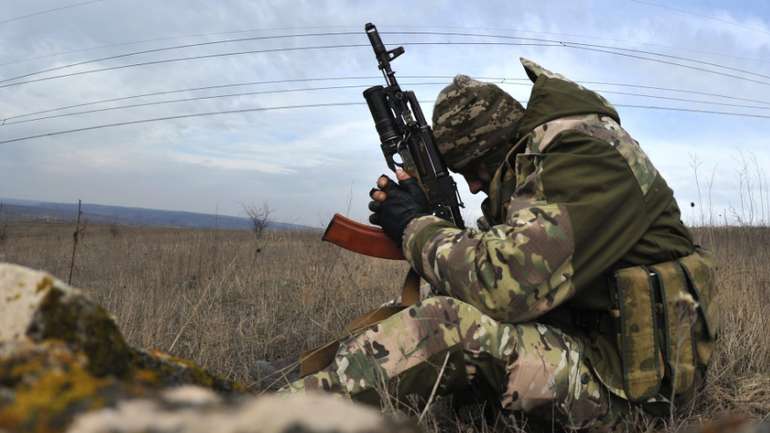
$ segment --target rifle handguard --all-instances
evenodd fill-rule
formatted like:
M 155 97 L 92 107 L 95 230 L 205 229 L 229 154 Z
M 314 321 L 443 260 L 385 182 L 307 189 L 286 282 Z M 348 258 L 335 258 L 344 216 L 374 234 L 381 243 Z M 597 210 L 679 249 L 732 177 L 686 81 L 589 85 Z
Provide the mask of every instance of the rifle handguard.
M 361 254 L 373 257 L 394 260 L 405 260 L 401 247 L 392 240 L 379 228 L 354 221 L 339 214 L 335 214 L 327 227 L 322 239 L 348 250 Z

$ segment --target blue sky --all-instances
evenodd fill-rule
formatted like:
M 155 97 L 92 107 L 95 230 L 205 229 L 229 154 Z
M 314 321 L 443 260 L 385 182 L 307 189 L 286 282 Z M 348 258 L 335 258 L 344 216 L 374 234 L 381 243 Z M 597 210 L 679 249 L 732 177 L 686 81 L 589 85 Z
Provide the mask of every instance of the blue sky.
M 567 2 L 490 1 L 486 2 L 425 1 L 353 2 L 296 1 L 106 0 L 91 4 L 0 24 L 0 79 L 57 66 L 136 50 L 238 37 L 337 31 L 361 31 L 359 35 L 239 42 L 143 55 L 91 64 L 61 71 L 67 72 L 175 57 L 269 48 L 366 43 L 362 24 L 371 20 L 383 31 L 423 30 L 492 34 L 608 45 L 694 59 L 770 76 L 770 4 L 758 1 L 741 2 L 632 0 Z M 0 145 L 0 197 L 73 202 L 80 198 L 88 202 L 239 215 L 243 204 L 268 202 L 278 220 L 320 226 L 337 210 L 363 220 L 369 185 L 385 170 L 372 123 L 364 105 L 193 118 L 98 130 Z M 673 187 L 688 220 L 696 223 L 704 214 L 734 222 L 737 218 L 758 220 L 770 217 L 766 169 L 770 168 L 770 120 L 620 107 L 622 123 L 641 144 Z M 0 118 L 65 105 L 148 92 L 251 81 L 322 77 L 377 76 L 376 65 L 367 47 L 244 55 L 131 68 L 0 89 Z M 398 74 L 525 77 L 517 60 L 521 55 L 576 80 L 625 83 L 715 93 L 770 103 L 770 78 L 700 65 L 767 84 L 633 58 L 561 47 L 428 45 L 406 45 L 406 53 L 394 64 Z M 362 101 L 361 88 L 249 96 L 118 110 L 0 127 L 0 140 L 107 123 L 199 112 L 313 103 Z M 606 93 L 617 104 L 652 105 L 770 115 L 770 109 L 717 106 L 712 102 L 764 105 L 715 97 L 602 85 L 587 85 L 595 89 L 704 100 L 713 103 L 701 104 Z M 137 102 L 236 92 L 347 84 L 380 85 L 377 79 L 253 86 L 142 99 Z M 31 0 L 6 4 L 0 20 L 65 5 L 58 0 Z M 409 35 L 382 35 L 388 45 L 400 42 L 489 41 L 480 37 Z M 471 197 L 461 184 L 469 218 L 477 216 L 480 197 Z M 414 86 L 419 98 L 432 101 L 441 85 Z M 504 90 L 525 101 L 529 87 L 504 85 Z M 156 38 L 169 39 L 84 50 L 52 57 L 56 53 Z M 448 81 L 403 79 L 401 83 Z M 670 56 L 657 59 L 685 63 Z M 695 165 L 701 185 L 695 184 Z

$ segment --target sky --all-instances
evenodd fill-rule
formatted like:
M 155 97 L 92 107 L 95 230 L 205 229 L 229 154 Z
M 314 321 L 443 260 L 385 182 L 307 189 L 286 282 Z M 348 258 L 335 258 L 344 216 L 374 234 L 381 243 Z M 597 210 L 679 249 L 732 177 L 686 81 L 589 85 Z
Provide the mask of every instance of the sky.
M 602 84 L 586 84 L 619 105 L 658 106 L 759 115 L 746 117 L 619 106 L 622 125 L 637 139 L 674 190 L 687 222 L 769 223 L 770 117 L 770 86 L 770 3 L 763 1 L 719 1 L 603 0 L 534 2 L 514 0 L 475 2 L 445 1 L 392 1 L 100 0 L 27 0 L 6 2 L 0 16 L 0 117 L 0 141 L 99 125 L 197 113 L 295 105 L 364 102 L 361 93 L 366 86 L 382 84 L 370 47 L 302 49 L 298 47 L 367 44 L 363 24 L 376 23 L 387 46 L 405 45 L 406 53 L 393 63 L 403 88 L 414 89 L 421 100 L 431 101 L 455 73 L 479 77 L 525 78 L 518 57 L 525 57 L 574 80 L 629 84 L 686 90 L 692 93 Z M 363 104 L 194 117 L 98 129 L 0 144 L 0 198 L 93 203 L 235 215 L 243 215 L 243 206 L 268 204 L 275 220 L 322 227 L 336 211 L 365 221 L 368 192 L 379 174 L 387 172 L 368 110 Z M 158 95 L 15 118 L 19 115 L 98 100 L 214 85 L 332 77 L 349 79 L 262 84 Z M 158 101 L 237 93 L 303 89 L 338 86 L 359 87 L 250 95 L 154 105 L 14 123 L 50 115 Z M 179 45 L 252 37 L 302 34 L 306 36 L 229 42 L 125 56 L 10 80 L 17 76 L 112 56 Z M 14 85 L 9 84 L 56 75 L 175 58 L 257 50 L 271 51 L 129 67 Z M 478 218 L 482 196 L 472 196 L 458 178 L 467 220 Z M 522 102 L 528 98 L 529 86 L 510 79 L 500 86 Z M 416 42 L 504 42 L 544 44 L 558 46 L 410 44 Z M 573 48 L 575 43 L 602 45 L 604 52 Z M 445 33 L 506 36 L 531 39 L 498 39 Z M 441 32 L 445 35 L 385 34 L 386 32 Z M 425 102 L 422 109 L 430 116 L 433 104 Z M 332 32 L 347 33 L 329 36 L 307 35 Z M 444 78 L 405 78 L 409 76 L 439 76 Z M 673 98 L 657 99 L 623 93 Z M 726 95 L 731 99 L 692 92 Z

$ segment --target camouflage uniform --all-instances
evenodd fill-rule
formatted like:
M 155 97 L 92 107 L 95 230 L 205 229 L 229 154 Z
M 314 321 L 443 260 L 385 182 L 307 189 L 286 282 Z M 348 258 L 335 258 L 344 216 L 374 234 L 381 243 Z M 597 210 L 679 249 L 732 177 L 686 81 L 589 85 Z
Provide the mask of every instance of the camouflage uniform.
M 434 216 L 418 217 L 408 224 L 403 240 L 404 254 L 412 266 L 432 287 L 431 297 L 343 341 L 331 366 L 292 384 L 286 390 L 321 389 L 339 391 L 359 400 L 374 401 L 384 389 L 400 397 L 411 393 L 429 396 L 438 378 L 438 395 L 481 389 L 496 396 L 502 408 L 557 421 L 568 428 L 600 428 L 611 424 L 627 400 L 650 406 L 668 396 L 686 394 L 696 387 L 696 372 L 705 369 L 716 329 L 705 324 L 713 281 L 710 264 L 682 223 L 672 192 L 640 147 L 620 126 L 617 112 L 603 97 L 531 62 L 521 60 L 534 85 L 526 110 L 496 87 L 459 76 L 439 95 L 434 112 L 434 135 L 447 164 L 457 172 L 476 160 L 495 168 L 478 229 L 461 230 Z M 647 298 L 630 296 L 618 301 L 615 275 L 624 269 L 641 270 L 644 279 L 654 270 L 641 267 L 673 262 L 676 273 L 661 265 L 660 287 L 650 285 Z M 670 313 L 661 321 L 683 326 L 698 340 L 674 346 L 668 327 L 653 322 L 655 303 Z M 684 306 L 696 312 L 693 321 L 675 321 L 673 312 L 684 298 L 694 301 Z M 650 293 L 673 289 L 670 306 Z M 684 286 L 693 286 L 696 299 L 680 296 Z M 693 349 L 681 353 L 681 345 Z

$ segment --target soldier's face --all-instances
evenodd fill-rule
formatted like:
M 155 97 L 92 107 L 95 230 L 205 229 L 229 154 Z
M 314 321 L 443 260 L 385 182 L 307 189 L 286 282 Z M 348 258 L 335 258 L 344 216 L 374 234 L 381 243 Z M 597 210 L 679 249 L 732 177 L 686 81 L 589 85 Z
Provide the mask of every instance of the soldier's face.
M 492 177 L 488 171 L 485 165 L 478 162 L 474 162 L 463 168 L 463 170 L 459 173 L 462 174 L 466 181 L 469 189 L 472 194 L 476 194 L 480 192 L 488 193 L 489 185 Z

